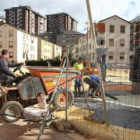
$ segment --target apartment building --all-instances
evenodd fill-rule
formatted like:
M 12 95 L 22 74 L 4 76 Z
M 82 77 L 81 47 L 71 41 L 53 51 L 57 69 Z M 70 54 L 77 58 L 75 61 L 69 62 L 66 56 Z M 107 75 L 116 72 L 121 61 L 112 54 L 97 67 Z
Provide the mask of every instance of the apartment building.
M 89 59 L 91 62 L 94 61 L 94 54 L 93 50 L 92 46 L 93 48 L 93 43 L 91 37 L 91 32 L 89 31 L 84 35 L 83 35 L 78 39 L 76 44 L 73 46 L 72 51 L 73 59 L 78 59 L 78 57 L 82 56 L 85 60 Z
M 38 50 L 38 38 L 35 36 L 31 34 L 29 34 L 22 30 L 16 28 L 10 25 L 5 23 L 6 24 L 0 25 L 0 53 L 3 49 L 7 49 L 9 52 L 9 61 L 20 62 L 24 62 L 26 60 L 37 60 Z
M 62 47 L 56 44 L 53 44 L 53 58 L 60 58 L 61 60 L 62 52 Z
M 106 59 L 106 62 L 109 64 L 121 64 L 119 63 L 125 64 L 129 64 L 130 48 L 130 22 L 129 22 L 122 18 L 116 15 L 115 15 L 108 18 L 102 20 L 98 22 L 96 26 L 97 38 L 97 43 L 98 47 L 107 47 L 108 51 Z
M 26 31 L 27 33 L 34 34 L 38 34 L 42 33 L 46 31 L 46 18 L 42 16 L 42 15 L 35 11 L 30 8 L 32 7 L 26 6 L 21 6 L 17 7 L 13 7 L 8 9 L 5 9 L 6 23 L 7 23 L 19 29 Z
M 60 33 L 64 31 L 70 30 L 75 31 L 77 31 L 77 24 L 78 22 L 76 20 L 66 13 L 58 13 L 56 14 L 46 15 L 47 19 L 47 32 Z
M 57 35 L 57 39 L 56 44 L 60 46 L 62 46 L 62 51 L 65 52 L 67 51 L 67 47 L 69 47 L 70 53 L 72 52 L 72 48 L 77 42 L 80 37 L 84 35 L 83 34 L 79 32 L 75 31 L 66 31 Z
M 37 35 L 40 37 L 41 37 L 41 38 L 46 40 L 55 44 L 57 43 L 57 35 L 59 34 L 50 32 L 46 32 L 41 34 Z
M 47 32 L 39 35 L 40 37 L 46 40 L 55 44 L 57 44 L 57 45 L 62 47 L 62 51 L 65 52 L 67 51 L 67 47 L 71 48 L 70 49 L 70 54 L 71 52 L 72 47 L 76 44 L 78 39 L 82 36 L 83 36 L 83 34 L 79 32 L 75 31 L 65 31 L 64 32 L 57 34 L 55 33 L 51 33 Z
M 130 30 L 130 51 L 134 52 L 133 53 L 134 55 L 135 51 L 135 48 L 139 46 L 140 46 L 140 16 L 138 16 L 129 22 L 131 23 Z
M 125 64 L 129 64 L 130 54 L 131 56 L 130 45 L 130 22 L 127 21 L 118 16 L 115 15 L 100 21 L 96 24 L 94 24 L 97 38 L 97 47 L 100 48 L 105 48 L 105 50 L 109 50 L 108 51 L 106 55 L 106 61 L 108 64 L 108 66 L 121 63 Z M 85 35 L 80 38 L 79 39 L 76 45 L 74 46 L 72 51 L 74 58 L 76 58 L 80 56 L 82 56 L 86 59 L 88 59 L 92 62 L 95 62 L 95 57 L 93 49 L 93 42 L 91 38 L 91 33 L 89 30 Z
M 38 60 L 43 59 L 43 60 L 52 59 L 56 57 L 61 57 L 62 53 L 62 47 L 61 47 L 57 45 L 52 43 L 40 38 L 38 38 Z

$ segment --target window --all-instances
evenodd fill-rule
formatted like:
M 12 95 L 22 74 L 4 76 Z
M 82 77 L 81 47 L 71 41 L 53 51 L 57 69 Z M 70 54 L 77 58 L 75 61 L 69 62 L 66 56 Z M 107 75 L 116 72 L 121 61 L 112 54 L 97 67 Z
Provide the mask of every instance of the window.
M 114 45 L 114 39 L 109 39 L 109 46 L 113 47 Z
M 105 41 L 104 38 L 100 38 L 97 40 L 97 44 L 100 45 L 105 45 Z
M 120 26 L 120 31 L 121 33 L 125 33 L 125 26 L 123 25 Z
M 89 45 L 89 49 L 91 49 L 91 42 Z
M 0 41 L 0 48 L 2 48 L 2 41 Z
M 30 50 L 32 50 L 32 46 L 30 44 Z
M 124 60 L 124 53 L 122 51 L 120 54 L 120 60 Z
M 110 33 L 114 33 L 114 25 L 110 25 Z
M 0 37 L 2 37 L 2 31 L 0 29 Z
M 9 58 L 13 58 L 13 52 L 9 52 Z
M 13 31 L 11 29 L 9 32 L 9 37 L 13 37 Z
M 109 56 L 109 59 L 112 60 L 113 60 L 113 56 Z
M 105 45 L 105 40 L 101 40 L 101 45 Z
M 125 46 L 125 39 L 120 39 L 120 46 L 123 47 Z
M 114 53 L 113 52 L 109 52 L 109 58 L 108 56 L 109 60 L 113 60 L 114 57 Z
M 9 48 L 13 48 L 13 41 L 9 41 Z

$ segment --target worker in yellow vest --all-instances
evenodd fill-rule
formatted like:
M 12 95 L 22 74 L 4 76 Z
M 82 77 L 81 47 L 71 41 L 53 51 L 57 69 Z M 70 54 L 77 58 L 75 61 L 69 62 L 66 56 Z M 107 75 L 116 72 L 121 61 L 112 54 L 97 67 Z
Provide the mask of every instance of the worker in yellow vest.
M 78 78 L 78 76 L 75 80 L 75 97 L 80 96 L 81 96 L 81 78 Z M 83 59 L 82 56 L 81 58 L 80 56 L 78 60 L 74 65 L 74 70 L 80 70 L 81 71 L 81 75 L 83 70 L 84 70 Z M 77 90 L 78 90 L 78 91 L 77 92 Z

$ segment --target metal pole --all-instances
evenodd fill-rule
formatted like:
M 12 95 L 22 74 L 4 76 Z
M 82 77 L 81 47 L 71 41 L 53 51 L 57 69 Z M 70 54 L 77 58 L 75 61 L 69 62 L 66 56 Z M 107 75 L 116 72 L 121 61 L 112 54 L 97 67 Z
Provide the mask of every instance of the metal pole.
M 5 49 L 6 47 L 6 35 L 4 35 L 5 39 Z
M 43 133 L 45 125 L 46 119 L 48 116 L 48 112 L 49 114 L 50 107 L 54 99 L 54 98 L 57 88 L 58 87 L 61 76 L 61 74 L 62 74 L 66 63 L 66 59 L 64 59 L 64 62 L 59 74 L 59 76 L 56 83 L 55 88 L 54 88 L 52 96 L 47 109 L 44 119 L 42 121 L 42 125 L 41 123 L 40 129 L 39 136 L 38 134 L 37 140 L 40 140 L 40 137 Z
M 66 110 L 65 114 L 66 116 L 65 115 L 66 121 L 67 124 L 68 114 L 68 71 L 69 57 L 69 48 L 67 46 L 67 57 L 66 61 L 67 59 L 66 64 Z
M 96 51 L 97 45 L 95 33 L 95 30 L 93 25 L 91 12 L 89 0 L 86 0 L 87 9 L 90 23 L 91 34 L 94 46 L 93 45 L 93 49 L 95 53 L 95 59 L 96 57 L 95 62 L 95 63 L 97 67 L 99 77 L 99 81 L 101 89 L 102 101 L 103 101 L 104 113 L 106 125 L 109 126 L 109 121 L 107 112 L 106 105 L 105 96 L 104 89 L 102 81 L 102 78 L 100 66 L 98 62 L 97 61 L 97 56 Z

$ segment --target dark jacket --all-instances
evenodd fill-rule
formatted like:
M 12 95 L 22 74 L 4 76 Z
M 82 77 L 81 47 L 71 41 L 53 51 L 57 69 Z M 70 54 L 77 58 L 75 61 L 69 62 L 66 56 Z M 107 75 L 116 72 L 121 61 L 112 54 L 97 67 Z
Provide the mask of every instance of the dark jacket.
M 10 69 L 10 67 L 14 67 L 17 65 L 15 64 L 11 64 L 9 63 L 7 58 L 3 56 L 0 56 L 0 75 L 6 75 L 11 76 L 15 78 L 15 76 L 14 71 L 13 73 Z

